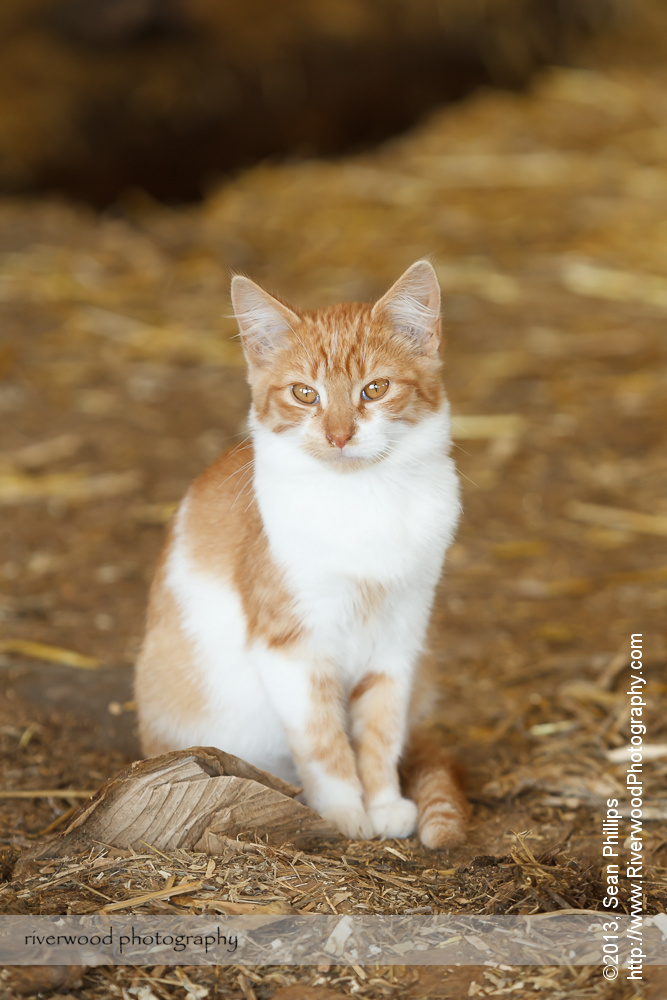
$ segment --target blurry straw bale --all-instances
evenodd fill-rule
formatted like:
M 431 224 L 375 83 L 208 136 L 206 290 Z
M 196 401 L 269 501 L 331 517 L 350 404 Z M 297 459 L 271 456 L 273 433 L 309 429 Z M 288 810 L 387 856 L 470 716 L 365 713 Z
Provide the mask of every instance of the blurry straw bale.
M 0 190 L 12 192 L 57 189 L 105 205 L 128 186 L 140 187 L 169 202 L 199 197 L 213 176 L 277 153 L 330 153 L 371 143 L 410 125 L 421 113 L 445 100 L 460 96 L 481 83 L 524 85 L 537 65 L 571 58 L 581 41 L 612 20 L 619 8 L 612 0 L 589 0 L 584 6 L 544 0 L 394 0 L 332 0 L 320 4 L 307 0 L 251 0 L 239 5 L 212 0 L 5 0 L 0 15 Z
M 615 529 L 663 536 L 667 535 L 667 516 L 658 516 L 635 511 L 573 501 L 566 509 L 566 513 L 574 519 L 595 524 L 599 524 Z

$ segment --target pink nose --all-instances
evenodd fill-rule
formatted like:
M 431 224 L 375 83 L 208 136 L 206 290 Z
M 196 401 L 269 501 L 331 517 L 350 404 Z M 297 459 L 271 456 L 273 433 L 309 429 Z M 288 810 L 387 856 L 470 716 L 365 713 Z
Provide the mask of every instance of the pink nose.
M 331 433 L 327 435 L 327 437 L 331 444 L 341 449 L 342 450 L 347 442 L 350 440 L 351 434 L 337 434 Z

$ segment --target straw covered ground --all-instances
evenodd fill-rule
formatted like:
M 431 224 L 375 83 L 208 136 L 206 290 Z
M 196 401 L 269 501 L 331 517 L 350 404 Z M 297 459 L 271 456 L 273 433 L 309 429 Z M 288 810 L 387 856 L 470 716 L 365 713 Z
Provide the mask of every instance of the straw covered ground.
M 6 913 L 525 913 L 601 906 L 601 824 L 608 797 L 627 805 L 624 748 L 628 739 L 630 634 L 643 634 L 645 697 L 645 911 L 666 910 L 667 731 L 664 713 L 667 503 L 665 321 L 667 310 L 667 75 L 660 53 L 629 38 L 623 54 L 597 51 L 588 69 L 546 70 L 526 95 L 481 92 L 375 153 L 341 161 L 259 166 L 220 188 L 198 207 L 168 210 L 138 196 L 104 217 L 57 201 L 0 202 L 0 504 L 2 508 L 0 722 L 4 789 L 30 794 L 2 800 L 2 911 Z M 442 677 L 442 704 L 434 721 L 466 769 L 474 812 L 468 845 L 446 853 L 427 852 L 416 840 L 229 849 L 217 858 L 186 852 L 129 854 L 102 848 L 89 855 L 12 867 L 25 850 L 65 822 L 78 802 L 136 755 L 130 670 L 141 636 L 146 591 L 170 511 L 196 473 L 240 432 L 248 394 L 228 300 L 229 270 L 242 270 L 285 297 L 307 306 L 339 299 L 370 300 L 422 254 L 432 256 L 443 287 L 447 389 L 452 403 L 465 512 L 437 601 L 431 647 Z M 68 997 L 179 998 L 229 996 L 246 1000 L 487 996 L 598 998 L 663 997 L 666 980 L 649 969 L 642 984 L 605 984 L 598 969 L 392 969 L 322 968 L 110 969 L 78 973 L 48 988 Z

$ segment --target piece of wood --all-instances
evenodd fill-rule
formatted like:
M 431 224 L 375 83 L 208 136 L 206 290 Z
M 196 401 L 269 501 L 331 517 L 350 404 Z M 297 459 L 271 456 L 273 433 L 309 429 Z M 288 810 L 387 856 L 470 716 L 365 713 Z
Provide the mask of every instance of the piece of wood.
M 119 496 L 137 489 L 141 480 L 138 472 L 130 470 L 125 472 L 111 472 L 88 476 L 75 472 L 50 473 L 37 476 L 33 476 L 22 473 L 8 473 L 0 474 L 0 506 L 14 506 L 32 502 L 59 499 L 74 503 Z
M 126 898 L 128 899 L 113 902 L 105 906 L 101 909 L 100 913 L 105 914 L 120 911 L 127 908 L 140 905 L 157 900 L 168 899 L 177 895 L 191 892 L 202 888 L 203 883 L 200 881 L 193 881 L 177 886 L 171 886 L 160 890 Z
M 316 836 L 335 836 L 335 831 L 316 813 L 294 799 L 300 789 L 223 751 L 199 747 L 165 754 L 135 763 L 104 784 L 75 815 L 63 832 L 37 845 L 22 859 L 22 863 L 39 858 L 62 857 L 83 852 L 101 844 L 143 852 L 147 845 L 161 852 L 182 848 L 213 854 L 225 853 L 231 839 L 258 836 L 272 844 L 296 842 Z
M 8 638 L 0 640 L 0 653 L 6 653 L 22 655 L 30 658 L 59 664 L 79 669 L 96 669 L 101 665 L 99 660 L 94 658 L 65 648 L 39 642 L 18 638 Z

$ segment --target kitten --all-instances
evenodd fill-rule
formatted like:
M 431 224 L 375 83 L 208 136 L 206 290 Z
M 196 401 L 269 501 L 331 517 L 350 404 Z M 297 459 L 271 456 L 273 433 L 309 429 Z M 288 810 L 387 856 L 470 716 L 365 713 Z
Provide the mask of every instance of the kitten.
M 445 847 L 462 841 L 468 809 L 444 752 L 419 732 L 419 715 L 434 704 L 423 661 L 425 635 L 445 552 L 452 540 L 460 512 L 458 481 L 451 458 L 449 412 L 440 380 L 439 339 L 440 292 L 434 270 L 427 261 L 417 261 L 376 304 L 343 304 L 312 311 L 292 308 L 244 276 L 233 277 L 232 297 L 249 371 L 251 441 L 228 450 L 191 486 L 174 519 L 151 590 L 147 632 L 136 670 L 136 694 L 143 751 L 148 755 L 193 745 L 213 745 L 303 786 L 307 803 L 349 838 L 407 837 L 417 828 L 424 845 Z

